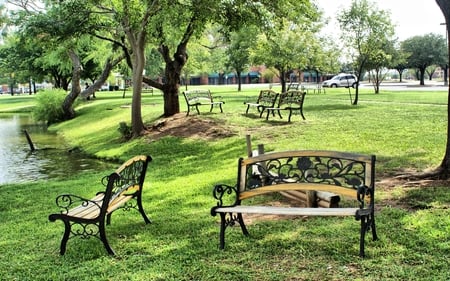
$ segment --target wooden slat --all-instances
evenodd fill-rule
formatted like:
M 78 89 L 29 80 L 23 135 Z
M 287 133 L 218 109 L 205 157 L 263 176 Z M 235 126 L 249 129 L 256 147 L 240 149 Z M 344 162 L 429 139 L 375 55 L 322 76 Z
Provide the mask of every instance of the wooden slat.
M 359 208 L 312 208 L 290 207 L 259 206 L 236 206 L 232 207 L 224 207 L 215 209 L 215 212 L 222 213 L 229 213 L 227 212 L 236 213 L 260 214 L 283 215 L 288 215 L 311 216 L 351 216 L 355 215 Z
M 117 168 L 115 172 L 119 174 L 123 170 L 128 166 L 132 164 L 133 162 L 142 161 L 146 161 L 147 157 L 146 155 L 137 155 L 139 156 L 135 156 L 124 163 L 118 168 Z
M 329 192 L 340 195 L 349 197 L 355 199 L 357 195 L 357 191 L 349 188 L 325 184 L 298 183 L 286 183 L 284 184 L 280 184 L 270 185 L 259 187 L 255 189 L 246 191 L 240 193 L 240 198 L 241 200 L 249 198 L 255 196 L 268 193 L 275 192 L 294 190 L 301 191 L 322 191 Z
M 104 195 L 100 194 L 91 199 L 91 201 L 95 201 L 99 203 L 97 205 L 91 202 L 89 202 L 86 206 L 80 205 L 70 210 L 66 215 L 71 216 L 81 218 L 91 219 L 95 218 L 99 215 L 100 211 L 99 205 L 101 207 L 102 202 L 100 201 L 102 200 Z

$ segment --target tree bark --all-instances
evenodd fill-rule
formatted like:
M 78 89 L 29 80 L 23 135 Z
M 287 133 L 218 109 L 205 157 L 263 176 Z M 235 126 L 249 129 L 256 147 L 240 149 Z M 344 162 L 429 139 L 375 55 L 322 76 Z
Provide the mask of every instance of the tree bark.
M 448 86 L 448 96 L 447 101 L 448 99 L 447 108 L 447 142 L 444 157 L 438 169 L 440 172 L 440 178 L 448 179 L 450 176 L 450 119 L 450 86 Z M 446 21 L 446 25 L 447 33 L 450 29 L 450 0 L 436 0 L 436 2 L 442 11 Z M 450 37 L 447 35 L 447 46 L 450 46 Z M 448 54 L 450 62 L 450 49 Z
M 73 104 L 76 99 L 81 91 L 80 80 L 81 72 L 82 68 L 80 60 L 78 56 L 71 48 L 68 52 L 73 65 L 72 82 L 72 87 L 70 93 L 66 97 L 62 104 L 63 116 L 64 120 L 68 120 L 75 117 L 75 112 L 73 108 Z
M 86 99 L 95 93 L 95 91 L 100 90 L 102 85 L 103 85 L 108 78 L 110 73 L 112 69 L 124 59 L 125 55 L 123 55 L 118 58 L 114 60 L 112 58 L 108 58 L 105 63 L 102 73 L 98 79 L 94 82 L 88 88 L 83 90 L 80 95 L 82 98 Z

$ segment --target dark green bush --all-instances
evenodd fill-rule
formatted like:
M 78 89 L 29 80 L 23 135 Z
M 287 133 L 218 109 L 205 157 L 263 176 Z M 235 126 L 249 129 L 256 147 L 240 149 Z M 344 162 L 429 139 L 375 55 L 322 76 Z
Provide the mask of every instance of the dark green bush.
M 131 138 L 132 134 L 132 127 L 126 124 L 128 123 L 124 122 L 120 122 L 119 125 L 118 130 L 121 134 L 123 138 L 127 140 Z

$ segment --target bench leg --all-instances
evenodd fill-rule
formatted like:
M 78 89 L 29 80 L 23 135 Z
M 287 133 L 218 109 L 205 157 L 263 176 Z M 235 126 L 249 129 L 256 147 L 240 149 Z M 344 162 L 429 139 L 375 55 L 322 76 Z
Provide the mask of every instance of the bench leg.
M 138 209 L 144 220 L 146 224 L 152 223 L 151 222 L 145 213 L 144 209 L 143 209 L 141 196 L 139 196 L 135 199 L 137 200 Z
M 225 243 L 225 238 L 226 220 L 226 213 L 220 213 L 221 221 L 220 226 L 219 243 L 219 247 L 220 249 L 224 249 Z
M 365 256 L 365 248 L 364 250 L 365 244 L 364 246 L 365 240 L 365 234 L 367 230 L 367 217 L 363 216 L 360 220 L 361 220 L 360 239 L 360 247 L 359 256 L 362 258 L 366 257 Z
M 374 241 L 378 240 L 377 233 L 376 234 L 375 220 L 375 216 L 373 212 L 372 213 L 370 216 L 370 221 L 372 233 L 372 237 L 373 241 Z
M 251 106 L 247 104 L 247 108 L 245 114 L 247 115 L 250 107 Z M 259 112 L 259 109 L 258 110 Z
M 239 224 L 240 224 L 241 229 L 244 235 L 247 236 L 249 235 L 249 233 L 246 227 L 241 213 L 238 213 L 237 215 Z
M 61 241 L 60 250 L 60 255 L 64 255 L 66 251 L 66 245 L 70 235 L 71 229 L 71 225 L 69 221 L 65 220 L 64 219 L 65 231 L 63 237 Z
M 103 221 L 99 223 L 99 230 L 100 238 L 103 243 L 105 248 L 110 255 L 115 255 L 114 251 L 113 251 L 108 242 L 106 237 L 105 226 L 105 222 Z
M 307 120 L 306 119 L 303 114 L 303 110 L 301 107 L 300 111 L 301 117 L 302 115 L 303 120 Z
M 289 110 L 288 123 L 291 122 L 292 110 L 291 109 Z

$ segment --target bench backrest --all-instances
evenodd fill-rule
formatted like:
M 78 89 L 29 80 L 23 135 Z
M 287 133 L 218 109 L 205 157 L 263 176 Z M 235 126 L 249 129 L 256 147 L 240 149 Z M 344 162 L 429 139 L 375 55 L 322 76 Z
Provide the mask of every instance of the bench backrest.
M 142 189 L 144 182 L 148 163 L 152 160 L 151 156 L 143 155 L 139 155 L 130 159 L 124 163 L 110 175 L 103 178 L 102 182 L 106 187 L 104 199 L 104 202 L 110 202 L 107 204 L 103 204 L 101 212 L 106 213 L 108 206 L 115 204 L 114 200 L 124 193 L 132 196 L 136 196 L 142 193 Z
M 258 97 L 257 103 L 261 105 L 269 107 L 273 107 L 275 105 L 277 98 L 279 94 L 274 91 L 269 89 L 270 90 L 261 90 Z
M 280 95 L 278 101 L 278 108 L 302 108 L 306 92 L 299 90 L 290 90 L 281 94 Z
M 200 89 L 198 90 L 194 90 L 184 91 L 183 94 L 185 98 L 187 103 L 190 104 L 193 102 L 195 102 L 194 103 L 198 101 L 203 100 L 210 102 L 213 102 L 213 98 L 209 90 L 206 90 Z
M 290 83 L 288 86 L 287 91 L 292 90 L 299 90 L 301 89 L 301 85 L 300 83 L 292 82 L 294 83 Z
M 307 191 L 311 190 L 329 192 L 358 200 L 362 209 L 367 199 L 373 207 L 373 197 L 375 185 L 375 156 L 333 151 L 319 150 L 300 150 L 298 151 L 289 151 L 268 153 L 253 157 L 239 159 L 238 184 L 238 198 L 241 200 L 262 194 L 290 190 L 298 190 Z

